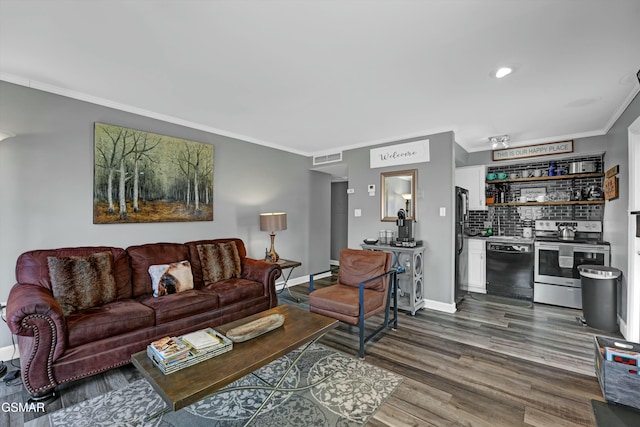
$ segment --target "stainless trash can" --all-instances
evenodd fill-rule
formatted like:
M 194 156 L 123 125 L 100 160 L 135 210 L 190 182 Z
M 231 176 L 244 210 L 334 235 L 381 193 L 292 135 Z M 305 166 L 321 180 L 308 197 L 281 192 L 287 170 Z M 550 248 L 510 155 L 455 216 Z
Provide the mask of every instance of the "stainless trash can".
M 618 332 L 617 315 L 617 283 L 622 271 L 616 268 L 598 265 L 580 265 L 578 267 L 581 277 L 582 308 L 585 322 L 588 326 L 605 331 L 612 332 Z

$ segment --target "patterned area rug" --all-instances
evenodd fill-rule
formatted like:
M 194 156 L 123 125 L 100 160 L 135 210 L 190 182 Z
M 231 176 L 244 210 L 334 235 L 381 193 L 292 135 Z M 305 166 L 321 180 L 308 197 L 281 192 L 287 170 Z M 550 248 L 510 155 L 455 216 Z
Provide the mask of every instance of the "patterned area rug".
M 380 406 L 402 381 L 402 377 L 359 360 L 344 355 L 315 343 L 303 356 L 284 381 L 283 388 L 293 388 L 315 383 L 331 373 L 330 379 L 307 390 L 295 392 L 277 392 L 251 425 L 280 427 L 287 426 L 325 426 L 346 427 L 364 425 Z M 165 404 L 146 380 L 139 380 L 126 387 L 58 411 L 49 415 L 51 425 L 68 427 L 123 426 L 242 426 L 262 403 L 269 392 L 265 390 L 243 390 L 217 394 L 176 412 L 171 412 L 150 421 L 144 422 L 145 416 L 162 409 Z M 264 381 L 275 383 L 299 353 L 300 348 L 255 372 L 233 383 L 229 387 L 253 385 L 264 385 Z

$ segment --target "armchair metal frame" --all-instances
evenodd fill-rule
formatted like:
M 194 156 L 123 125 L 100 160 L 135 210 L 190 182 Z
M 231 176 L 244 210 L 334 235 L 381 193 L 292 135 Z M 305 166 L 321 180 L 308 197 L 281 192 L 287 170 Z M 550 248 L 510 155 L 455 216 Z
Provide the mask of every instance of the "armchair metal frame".
M 394 268 L 384 273 L 366 280 L 359 283 L 359 318 L 358 322 L 359 332 L 359 355 L 360 359 L 364 359 L 365 355 L 365 344 L 389 326 L 390 321 L 389 317 L 390 313 L 390 306 L 392 296 L 394 302 L 393 306 L 394 316 L 392 320 L 392 330 L 397 330 L 398 312 L 397 287 L 397 279 L 398 269 Z M 365 284 L 387 276 L 391 276 L 388 288 L 388 294 L 385 307 L 385 318 L 383 324 L 370 334 L 369 336 L 365 337 L 364 332 L 365 328 L 364 305 L 364 294 Z M 313 281 L 315 276 L 332 271 L 327 269 L 326 271 L 315 273 L 310 275 L 309 286 L 309 295 L 313 290 Z

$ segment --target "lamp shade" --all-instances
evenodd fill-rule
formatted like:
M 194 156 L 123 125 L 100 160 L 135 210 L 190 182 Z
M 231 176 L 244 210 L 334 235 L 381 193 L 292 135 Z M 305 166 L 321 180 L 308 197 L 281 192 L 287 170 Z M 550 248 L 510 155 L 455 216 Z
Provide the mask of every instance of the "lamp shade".
M 272 231 L 287 230 L 287 214 L 281 212 L 279 213 L 264 213 L 260 214 L 260 231 Z

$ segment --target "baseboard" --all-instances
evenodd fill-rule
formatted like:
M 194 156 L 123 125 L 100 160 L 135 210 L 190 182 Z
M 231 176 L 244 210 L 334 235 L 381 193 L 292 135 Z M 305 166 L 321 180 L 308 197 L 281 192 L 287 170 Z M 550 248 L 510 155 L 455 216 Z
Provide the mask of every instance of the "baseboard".
M 454 313 L 457 311 L 455 303 L 444 303 L 439 301 L 429 300 L 425 299 L 425 308 L 432 309 L 438 311 L 449 313 Z
M 10 361 L 10 360 L 19 358 L 19 351 L 17 345 L 12 345 L 4 347 L 0 347 L 0 361 L 4 361 L 5 362 Z
M 306 284 L 310 281 L 308 276 L 300 276 L 302 277 L 293 278 L 288 280 L 288 287 L 290 287 L 302 284 Z M 324 273 L 318 274 L 314 276 L 314 280 L 329 277 L 331 276 L 331 272 L 329 271 Z M 281 290 L 284 285 L 284 281 L 276 282 L 276 290 Z
M 482 287 L 469 286 L 467 290 L 469 292 L 471 292 L 485 294 L 487 293 L 486 288 Z

